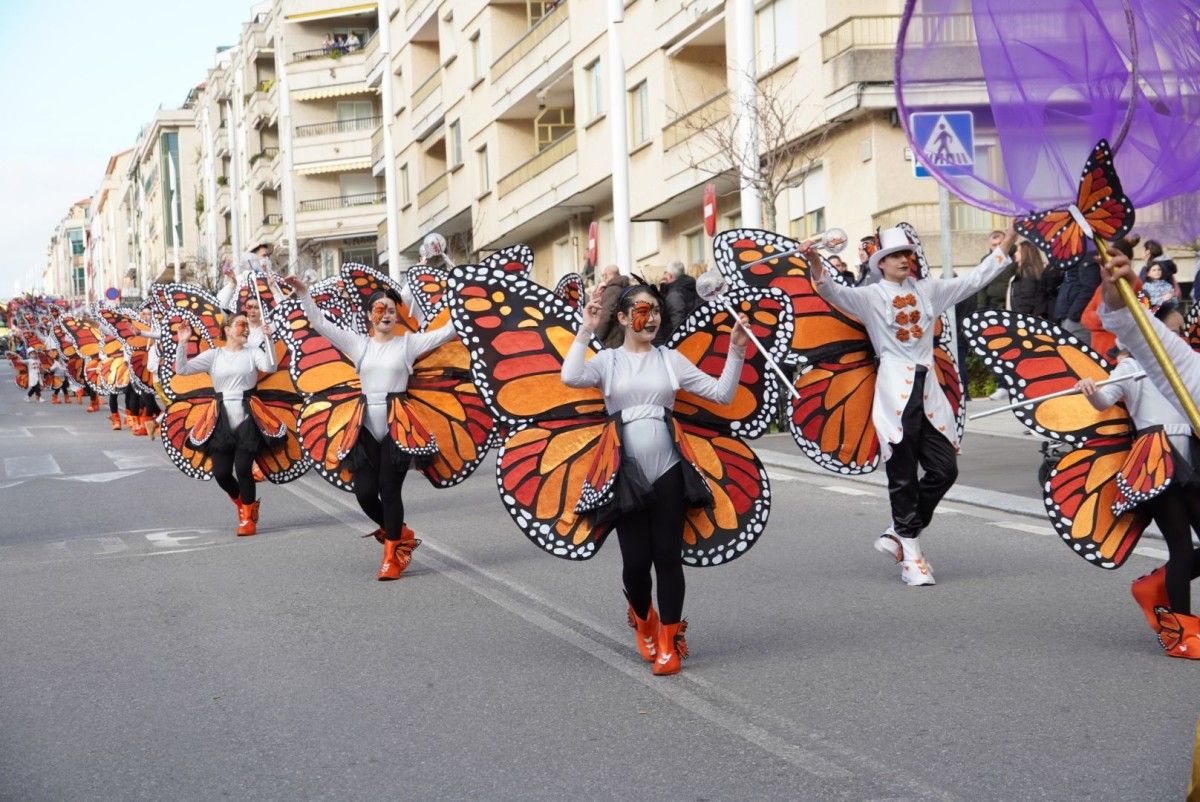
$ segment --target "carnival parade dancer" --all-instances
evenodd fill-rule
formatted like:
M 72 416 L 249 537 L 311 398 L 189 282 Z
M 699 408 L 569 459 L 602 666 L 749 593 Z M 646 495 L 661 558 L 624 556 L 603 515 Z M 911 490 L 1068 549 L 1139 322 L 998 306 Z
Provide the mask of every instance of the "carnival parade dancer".
M 51 404 L 72 403 L 67 378 L 67 371 L 65 363 L 56 351 L 51 351 L 52 361 L 51 371 L 53 378 L 51 393 Z M 62 400 L 58 399 L 61 392 Z
M 366 404 L 361 427 L 348 461 L 353 477 L 353 491 L 363 512 L 379 526 L 384 548 L 377 579 L 383 581 L 398 579 L 411 562 L 413 551 L 420 543 L 404 525 L 403 483 L 415 459 L 434 456 L 438 449 L 419 449 L 397 441 L 391 430 L 389 412 L 393 399 L 403 401 L 412 374 L 414 361 L 456 338 L 453 326 L 445 325 L 431 331 L 397 333 L 400 297 L 391 290 L 377 291 L 367 299 L 366 307 L 371 331 L 369 336 L 346 330 L 328 320 L 312 298 L 305 283 L 298 276 L 289 276 L 284 281 L 301 300 L 304 313 L 313 329 L 353 363 Z
M 593 296 L 585 308 L 582 323 L 561 367 L 562 382 L 572 388 L 598 388 L 603 392 L 606 412 L 618 417 L 622 458 L 612 510 L 597 510 L 596 516 L 613 518 L 623 559 L 623 583 L 642 658 L 652 663 L 654 675 L 679 673 L 686 648 L 682 615 L 685 591 L 682 555 L 684 522 L 689 507 L 703 496 L 702 478 L 682 462 L 668 419 L 680 387 L 719 404 L 729 404 L 738 386 L 748 337 L 741 325 L 733 327 L 728 354 L 719 380 L 707 375 L 676 350 L 652 345 L 663 320 L 660 295 L 646 285 L 634 284 L 623 292 L 617 303 L 616 321 L 624 330 L 624 343 L 618 348 L 602 350 L 587 362 L 584 358 L 602 315 L 599 297 Z M 657 579 L 658 612 L 652 604 L 652 565 Z
M 1160 525 L 1169 550 L 1167 565 L 1133 582 L 1132 591 L 1140 606 L 1153 611 L 1160 642 L 1170 656 L 1200 660 L 1200 618 L 1190 613 L 1190 583 L 1200 569 L 1200 555 L 1193 546 L 1189 527 L 1200 533 L 1200 495 L 1194 482 L 1183 481 L 1168 488 L 1161 496 L 1170 507 L 1166 510 L 1167 526 Z M 1123 278 L 1133 285 L 1137 278 L 1126 256 L 1120 255 L 1113 258 L 1102 272 L 1103 305 L 1100 314 L 1104 327 L 1114 333 L 1136 359 L 1157 391 L 1180 415 L 1184 415 L 1183 407 L 1137 326 L 1117 287 L 1117 279 Z M 1200 395 L 1200 356 L 1153 315 L 1146 316 L 1193 400 Z M 1170 439 L 1182 458 L 1184 473 L 1193 472 L 1200 447 L 1190 426 L 1186 424 L 1166 432 L 1180 432 Z M 1188 440 L 1183 451 L 1178 446 L 1183 436 Z
M 219 401 L 215 428 L 203 447 L 212 461 L 212 473 L 219 486 L 228 494 L 238 510 L 238 536 L 255 535 L 260 506 L 251 469 L 258 451 L 263 445 L 263 437 L 248 410 L 248 393 L 256 387 L 260 373 L 273 373 L 276 369 L 274 352 L 247 348 L 251 325 L 245 315 L 233 314 L 225 317 L 221 324 L 222 347 L 209 348 L 190 360 L 187 355 L 187 345 L 193 329 L 185 323 L 179 326 L 176 335 L 175 373 L 182 376 L 208 373 Z
M 161 331 L 153 319 L 152 311 L 148 306 L 139 310 L 139 317 L 142 322 L 150 326 L 150 330 L 144 334 L 150 341 L 147 349 L 146 366 L 153 387 L 158 380 L 159 354 L 157 342 L 161 336 Z M 139 392 L 138 397 L 140 422 L 150 440 L 154 440 L 159 424 L 160 409 L 156 392 Z
M 43 403 L 41 376 L 41 362 L 39 353 L 36 349 L 28 348 L 25 361 L 28 372 L 28 390 L 26 398 L 26 403 L 30 403 L 35 395 L 39 403 Z
M 935 581 L 917 537 L 930 523 L 937 505 L 957 479 L 958 436 L 954 414 L 940 385 L 932 378 L 935 321 L 948 309 L 979 291 L 1011 263 L 1007 253 L 1017 236 L 1011 226 L 1004 239 L 969 275 L 961 278 L 916 280 L 911 276 L 915 247 L 900 227 L 882 230 L 879 249 L 869 257 L 870 270 L 880 270 L 883 279 L 868 286 L 852 287 L 837 283 L 825 272 L 822 259 L 811 259 L 814 287 L 824 300 L 862 322 L 880 359 L 871 416 L 879 437 L 880 453 L 886 465 L 893 524 L 876 540 L 876 548 L 901 564 L 901 580 L 908 586 L 934 585 Z

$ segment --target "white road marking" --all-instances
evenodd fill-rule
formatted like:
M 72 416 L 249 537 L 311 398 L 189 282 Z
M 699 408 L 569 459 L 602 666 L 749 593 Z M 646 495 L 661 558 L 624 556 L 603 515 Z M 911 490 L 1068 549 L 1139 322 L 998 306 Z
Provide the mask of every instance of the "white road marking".
M 26 478 L 53 475 L 61 475 L 62 471 L 51 454 L 40 454 L 17 457 L 8 457 L 4 459 L 5 471 L 9 479 Z
M 160 448 L 156 451 L 149 451 L 142 449 L 118 449 L 116 450 L 103 450 L 104 455 L 110 459 L 118 469 L 124 470 L 160 467 L 167 464 L 165 454 Z
M 128 546 L 120 537 L 112 536 L 100 536 L 96 537 L 87 537 L 45 544 L 47 549 L 55 552 L 74 551 L 83 548 L 87 548 L 88 544 L 95 544 L 94 552 L 101 556 L 120 553 L 128 550 Z
M 1138 546 L 1132 552 L 1141 556 L 1164 560 L 1169 559 L 1169 551 L 1148 546 Z
M 850 487 L 839 485 L 823 485 L 824 489 L 844 495 L 857 496 L 873 496 L 874 494 L 869 491 L 859 489 L 854 487 Z
M 24 480 L 18 480 L 16 481 L 0 483 L 0 490 L 1 490 L 17 486 L 23 484 Z
M 186 545 L 190 547 L 194 547 L 198 544 L 185 544 L 185 541 L 197 539 L 199 535 L 178 535 L 172 534 L 172 530 L 166 530 L 145 535 L 145 539 L 154 545 L 161 548 L 172 548 Z
M 34 436 L 24 427 L 7 427 L 3 428 L 0 428 L 0 438 L 31 438 Z
M 105 472 L 63 477 L 59 477 L 63 480 L 69 480 L 92 483 L 105 483 L 141 473 L 141 470 L 120 470 L 122 471 Z
M 992 524 L 998 527 L 1045 536 L 1057 536 L 1055 531 L 1051 527 L 1034 524 L 1019 522 L 999 521 Z

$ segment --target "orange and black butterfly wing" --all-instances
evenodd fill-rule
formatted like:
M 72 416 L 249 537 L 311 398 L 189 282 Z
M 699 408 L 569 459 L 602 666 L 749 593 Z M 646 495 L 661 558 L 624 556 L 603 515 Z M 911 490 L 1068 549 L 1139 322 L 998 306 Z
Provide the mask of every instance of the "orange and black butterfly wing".
M 344 463 L 356 444 L 365 414 L 365 405 L 358 376 L 353 362 L 313 329 L 299 301 L 290 298 L 279 305 L 277 332 L 290 351 L 289 373 L 295 387 L 305 399 L 298 416 L 296 429 L 300 447 L 312 462 L 313 468 L 325 479 L 341 489 L 352 490 L 354 478 Z
M 1121 238 L 1131 230 L 1135 216 L 1133 206 L 1123 192 L 1113 161 L 1113 155 L 1107 140 L 1100 140 L 1092 150 L 1083 170 L 1074 206 L 1090 227 L 1094 236 L 1107 242 Z M 1066 268 L 1077 267 L 1085 259 L 1088 234 L 1068 209 L 1053 209 L 1017 218 L 1014 223 L 1017 232 L 1031 241 L 1047 254 L 1051 260 Z
M 421 470 L 436 487 L 449 487 L 463 481 L 477 469 L 492 446 L 498 444 L 496 421 L 471 376 L 469 351 L 456 338 L 416 361 L 408 387 L 408 403 L 411 411 L 438 443 L 438 452 Z
M 966 418 L 965 390 L 959 368 L 955 344 L 951 335 L 948 319 L 944 315 L 935 322 L 935 343 L 933 351 L 934 370 L 936 378 L 948 402 L 955 417 L 958 440 L 961 442 L 964 433 Z
M 8 356 L 15 370 L 15 379 L 17 387 L 22 390 L 28 390 L 29 386 L 29 376 L 28 367 L 24 360 L 21 360 L 15 353 L 9 353 Z
M 190 477 L 205 480 L 212 479 L 212 461 L 203 448 L 216 425 L 219 410 L 217 400 L 210 387 L 208 393 L 195 393 L 175 400 L 168 404 L 164 414 L 161 439 L 167 455 L 179 470 Z
M 682 389 L 676 395 L 674 410 L 676 416 L 690 423 L 750 439 L 760 437 L 776 417 L 780 398 L 780 387 L 764 353 L 751 342 L 747 345 L 745 358 L 734 397 L 728 404 L 719 404 Z M 721 374 L 725 364 L 733 324 L 737 321 L 721 304 L 707 303 L 694 310 L 671 336 L 669 346 L 713 378 Z M 753 333 L 777 362 L 782 362 L 792 340 L 792 318 L 789 300 L 780 290 L 735 286 L 726 293 L 725 298 L 736 313 L 747 315 Z
M 1119 515 L 1159 496 L 1170 486 L 1175 469 L 1173 453 L 1166 434 L 1161 428 L 1155 428 L 1137 436 L 1131 446 L 1125 461 L 1117 473 L 1118 498 L 1113 507 L 1114 514 Z
M 1190 347 L 1196 351 L 1200 351 L 1200 303 L 1193 303 L 1185 317 L 1185 337 Z
M 770 484 L 765 470 L 754 451 L 738 437 L 676 419 L 673 423 L 681 457 L 706 481 L 713 497 L 713 506 L 693 508 L 688 511 L 683 533 L 683 559 L 686 564 L 701 567 L 719 565 L 738 558 L 755 544 L 765 529 L 770 509 Z
M 574 309 L 581 309 L 586 295 L 584 278 L 580 274 L 572 272 L 563 276 L 557 283 L 553 291 L 555 295 L 561 299 Z
M 249 396 L 250 412 L 257 426 L 267 439 L 266 447 L 261 449 L 255 460 L 266 477 L 272 483 L 281 484 L 295 480 L 308 471 L 312 464 L 300 445 L 299 434 L 299 417 L 304 401 L 288 370 L 291 353 L 284 343 L 276 341 L 274 347 L 278 369 L 261 377 L 253 394 Z
M 349 292 L 346 288 L 345 284 L 339 276 L 333 276 L 317 282 L 309 288 L 310 296 L 316 305 L 325 313 L 326 317 L 344 328 L 351 329 L 355 327 L 352 322 L 355 318 Z M 365 329 L 359 332 L 366 333 Z
M 485 259 L 479 266 L 487 270 L 498 270 L 513 277 L 532 278 L 533 252 L 529 246 L 523 245 L 515 245 L 500 250 Z
M 1072 336 L 1045 320 L 1002 310 L 984 310 L 964 318 L 963 327 L 971 347 L 995 373 L 1014 401 L 1026 401 L 1073 388 L 1081 378 L 1103 380 L 1109 376 L 1104 359 Z M 1092 438 L 1130 437 L 1134 429 L 1124 406 L 1119 404 L 1103 412 L 1095 410 L 1081 394 L 1073 394 L 1014 409 L 1014 414 L 1026 426 L 1038 434 L 1069 443 L 1079 443 Z
M 1052 469 L 1043 489 L 1043 499 L 1051 524 L 1062 539 L 1078 554 L 1090 563 L 1108 569 L 1120 567 L 1130 554 L 1150 520 L 1150 514 L 1142 508 L 1116 514 L 1113 508 L 1120 495 L 1116 479 L 1129 454 L 1131 443 L 1129 437 L 1093 438 L 1063 456 Z
M 341 279 L 348 293 L 353 311 L 354 329 L 360 333 L 366 333 L 369 329 L 369 310 L 367 305 L 371 297 L 377 292 L 384 291 L 391 293 L 395 298 L 401 298 L 401 287 L 395 280 L 373 268 L 359 264 L 348 263 L 342 265 L 340 272 Z M 397 334 L 415 331 L 420 327 L 411 311 L 397 302 Z
M 569 388 L 561 382 L 561 369 L 564 357 L 575 338 L 577 323 L 576 312 L 551 292 L 525 276 L 479 265 L 467 265 L 457 268 L 450 277 L 449 303 L 453 323 L 470 353 L 471 374 L 486 404 L 500 423 L 516 426 L 521 423 L 606 415 L 601 392 L 593 388 Z M 587 358 L 598 349 L 593 343 Z
M 834 472 L 848 475 L 869 473 L 878 466 L 880 447 L 872 419 L 872 412 L 877 376 L 877 366 L 872 350 L 848 350 L 829 358 L 818 359 L 801 367 L 794 385 L 801 398 L 790 402 L 789 430 L 802 452 L 820 466 Z
M 408 287 L 422 315 L 422 319 L 427 321 L 435 318 L 445 306 L 445 295 L 449 271 L 441 267 L 425 265 L 416 265 L 409 268 L 407 275 Z
M 168 318 L 180 317 L 199 333 L 210 347 L 216 345 L 220 338 L 219 325 L 222 311 L 215 297 L 195 286 L 172 282 L 161 285 L 159 292 L 159 302 Z
M 810 277 L 810 259 L 822 259 L 818 254 L 779 256 L 798 247 L 798 242 L 771 232 L 752 229 L 735 229 L 718 234 L 714 240 L 714 255 L 718 269 L 733 287 L 741 285 L 782 290 L 791 300 L 794 320 L 792 341 L 788 361 L 794 363 L 827 359 L 843 351 L 870 347 L 865 328 L 859 321 L 830 305 L 815 292 Z M 842 279 L 827 262 L 823 265 L 827 274 L 832 274 L 834 282 Z
M 611 524 L 598 524 L 585 512 L 576 512 L 590 480 L 605 486 L 596 465 L 616 465 L 619 461 L 612 436 L 604 436 L 613 426 L 603 416 L 589 416 L 570 420 L 546 420 L 519 426 L 505 441 L 498 453 L 496 476 L 502 503 L 523 533 L 540 548 L 565 559 L 582 560 L 593 557 L 611 530 Z

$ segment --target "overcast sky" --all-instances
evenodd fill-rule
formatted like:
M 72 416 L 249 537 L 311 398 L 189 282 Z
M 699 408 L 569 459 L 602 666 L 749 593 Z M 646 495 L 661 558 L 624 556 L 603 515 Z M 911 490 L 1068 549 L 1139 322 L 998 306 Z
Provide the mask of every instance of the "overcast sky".
M 73 202 L 94 194 L 110 156 L 134 145 L 137 133 L 159 107 L 181 106 L 190 88 L 203 81 L 218 46 L 235 44 L 253 5 L 249 0 L 205 0 L 204 4 L 150 0 L 39 0 L 35 2 L 0 0 L 0 29 L 7 43 L 0 51 L 0 93 L 6 118 L 0 128 L 0 298 L 12 295 L 17 280 L 27 289 L 38 282 L 50 236 Z

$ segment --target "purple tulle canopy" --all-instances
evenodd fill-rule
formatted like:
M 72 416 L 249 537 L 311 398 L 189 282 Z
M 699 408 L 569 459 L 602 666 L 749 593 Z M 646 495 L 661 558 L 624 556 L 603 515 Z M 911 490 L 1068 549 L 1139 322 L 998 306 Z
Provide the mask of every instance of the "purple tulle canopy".
M 1136 209 L 1200 189 L 1200 0 L 907 0 L 896 53 L 896 96 L 902 122 L 918 159 L 952 192 L 973 205 L 1010 216 L 1074 203 L 1083 165 L 1096 142 L 1106 138 L 1115 150 L 1114 162 L 1124 190 Z M 924 156 L 927 143 L 915 141 L 908 119 L 912 112 L 941 112 L 967 110 L 974 113 L 976 156 L 972 174 L 957 175 Z M 1191 237 L 1200 232 L 1200 220 L 1181 221 Z

